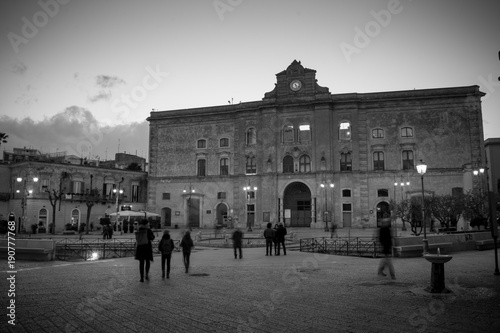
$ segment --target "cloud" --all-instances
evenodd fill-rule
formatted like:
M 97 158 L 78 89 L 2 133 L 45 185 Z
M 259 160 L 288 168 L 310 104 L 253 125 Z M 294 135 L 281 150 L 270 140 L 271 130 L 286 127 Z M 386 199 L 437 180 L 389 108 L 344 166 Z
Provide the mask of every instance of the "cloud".
M 15 148 L 31 147 L 39 150 L 43 153 L 65 152 L 69 155 L 75 155 L 94 159 L 98 157 L 102 160 L 114 159 L 114 153 L 125 151 L 130 154 L 136 154 L 142 157 L 146 157 L 148 148 L 149 123 L 145 122 L 113 126 L 107 126 L 99 123 L 89 110 L 76 106 L 72 106 L 51 117 L 35 122 L 31 118 L 17 119 L 6 116 L 0 116 L 0 132 L 10 135 L 7 143 L 2 144 L 1 148 L 11 151 Z
M 125 81 L 119 77 L 106 75 L 99 75 L 95 77 L 95 81 L 98 88 L 98 92 L 88 97 L 89 101 L 93 103 L 97 102 L 101 100 L 109 100 L 112 96 L 112 89 L 120 85 L 125 84 Z M 75 79 L 78 79 L 77 73 L 75 73 Z

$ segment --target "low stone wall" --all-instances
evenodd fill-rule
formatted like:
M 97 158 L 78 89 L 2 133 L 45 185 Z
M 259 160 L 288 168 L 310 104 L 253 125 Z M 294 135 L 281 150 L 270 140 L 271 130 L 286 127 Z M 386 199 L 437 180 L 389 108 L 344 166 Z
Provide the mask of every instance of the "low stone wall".
M 431 235 L 427 235 L 429 245 L 439 243 L 452 243 L 451 247 L 448 247 L 448 252 L 454 252 L 463 251 L 476 250 L 476 241 L 483 240 L 491 239 L 492 238 L 490 230 L 485 232 L 463 233 Z M 423 235 L 418 236 L 400 237 L 394 237 L 394 246 L 418 245 L 423 244 Z

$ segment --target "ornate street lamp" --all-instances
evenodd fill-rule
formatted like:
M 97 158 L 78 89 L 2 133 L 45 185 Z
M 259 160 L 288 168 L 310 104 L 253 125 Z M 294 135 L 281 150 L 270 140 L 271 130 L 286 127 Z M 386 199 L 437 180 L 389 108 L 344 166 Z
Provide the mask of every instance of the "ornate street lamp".
M 423 244 L 424 248 L 423 251 L 423 255 L 428 254 L 428 241 L 426 235 L 425 215 L 424 196 L 424 183 L 423 179 L 427 169 L 427 165 L 421 160 L 420 159 L 420 163 L 416 165 L 417 171 L 421 176 L 422 194 L 422 220 L 424 233 Z
M 120 186 L 123 181 L 124 181 L 124 177 L 122 177 L 120 182 L 118 184 L 118 188 L 113 189 L 114 194 L 115 192 L 116 200 L 116 222 L 118 228 L 119 218 L 119 196 L 124 193 L 123 189 L 120 189 Z M 123 233 L 122 228 L 123 230 L 121 223 L 119 227 L 120 227 L 121 234 Z
M 327 196 L 327 187 L 334 188 L 334 184 L 329 182 L 327 185 L 326 182 L 319 185 L 323 188 L 324 188 L 325 200 L 325 210 L 323 216 L 324 221 L 325 219 L 325 231 L 328 232 L 329 230 L 328 224 L 329 220 L 329 218 L 331 215 L 328 210 L 327 203 L 328 203 Z

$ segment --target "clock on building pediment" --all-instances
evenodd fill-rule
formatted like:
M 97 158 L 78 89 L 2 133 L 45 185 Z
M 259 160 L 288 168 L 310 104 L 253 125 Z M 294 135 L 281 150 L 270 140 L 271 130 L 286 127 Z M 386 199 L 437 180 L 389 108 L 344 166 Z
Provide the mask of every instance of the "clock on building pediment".
M 266 93 L 264 99 L 293 99 L 315 95 L 323 95 L 320 97 L 330 98 L 330 94 L 328 88 L 322 87 L 319 86 L 316 81 L 316 71 L 302 66 L 300 61 L 294 60 L 287 68 L 287 69 L 277 74 L 276 73 L 277 82 L 273 91 Z

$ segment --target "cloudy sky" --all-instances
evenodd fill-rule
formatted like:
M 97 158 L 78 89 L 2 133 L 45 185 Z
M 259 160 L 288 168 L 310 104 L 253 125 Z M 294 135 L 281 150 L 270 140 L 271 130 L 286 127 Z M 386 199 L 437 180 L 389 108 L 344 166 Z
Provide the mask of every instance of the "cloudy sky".
M 496 0 L 357 0 L 144 0 L 1 0 L 0 8 L 0 131 L 9 134 L 9 142 L 1 145 L 4 150 L 27 146 L 49 152 L 62 152 L 93 158 L 112 159 L 117 151 L 148 157 L 148 116 L 152 109 L 165 110 L 225 104 L 259 100 L 275 86 L 275 74 L 283 70 L 296 58 L 306 67 L 317 70 L 318 83 L 329 88 L 332 93 L 371 92 L 478 85 L 487 95 L 483 100 L 484 138 L 500 137 L 500 62 L 497 55 L 500 50 L 500 1 Z

